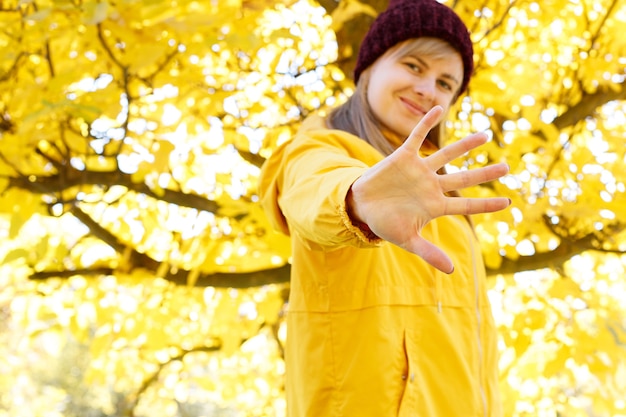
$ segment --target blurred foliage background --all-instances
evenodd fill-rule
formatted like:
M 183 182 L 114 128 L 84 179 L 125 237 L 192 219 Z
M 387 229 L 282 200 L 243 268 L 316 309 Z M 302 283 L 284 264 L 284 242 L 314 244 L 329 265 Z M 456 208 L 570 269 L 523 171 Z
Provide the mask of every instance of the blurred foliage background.
M 278 144 L 288 140 L 308 113 L 326 111 L 353 93 L 352 70 L 360 41 L 376 14 L 386 7 L 387 1 L 149 0 L 1 0 L 0 9 L 0 417 L 178 416 L 284 416 L 282 348 L 288 336 L 283 319 L 289 284 L 289 240 L 271 230 L 257 202 L 256 183 L 261 164 Z M 511 165 L 511 175 L 497 182 L 467 191 L 473 195 L 506 195 L 515 202 L 509 211 L 475 217 L 488 268 L 494 312 L 501 334 L 501 379 L 507 416 L 626 416 L 626 153 L 626 36 L 626 0 L 448 0 L 471 29 L 476 48 L 476 73 L 467 95 L 460 99 L 448 123 L 452 141 L 479 129 L 490 133 L 491 142 L 450 169 L 465 169 L 505 160 Z

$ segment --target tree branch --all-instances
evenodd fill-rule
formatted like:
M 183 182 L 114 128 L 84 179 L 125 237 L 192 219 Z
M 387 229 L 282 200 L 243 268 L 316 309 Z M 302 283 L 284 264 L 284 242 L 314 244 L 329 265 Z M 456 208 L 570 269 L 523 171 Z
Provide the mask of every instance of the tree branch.
M 29 177 L 13 177 L 9 178 L 8 188 L 13 187 L 20 188 L 38 194 L 52 194 L 64 191 L 72 187 L 83 185 L 92 185 L 102 187 L 110 187 L 116 185 L 121 185 L 132 191 L 143 194 L 155 199 L 186 207 L 193 208 L 218 214 L 221 208 L 219 204 L 203 196 L 173 190 L 165 189 L 158 192 L 153 190 L 144 183 L 137 183 L 132 181 L 132 176 L 119 171 L 98 172 L 94 171 L 81 171 L 74 168 L 69 165 L 65 165 L 60 173 L 48 176 L 38 176 L 34 181 Z
M 258 271 L 230 273 L 212 273 L 200 274 L 195 281 L 194 287 L 243 288 L 260 287 L 266 285 L 290 282 L 290 264 L 281 266 Z M 152 272 L 156 274 L 162 264 L 147 255 L 127 246 L 114 235 L 103 227 L 89 215 L 76 206 L 72 206 L 70 212 L 90 229 L 91 234 L 110 246 L 117 252 L 121 254 L 130 251 L 129 261 L 130 269 L 141 268 Z M 34 272 L 29 278 L 33 280 L 44 280 L 54 278 L 66 279 L 78 275 L 114 275 L 117 271 L 113 268 L 99 267 L 71 270 Z M 162 278 L 177 285 L 188 286 L 188 278 L 191 272 L 171 266 Z
M 585 93 L 578 103 L 570 107 L 553 121 L 554 126 L 559 130 L 572 126 L 587 117 L 592 115 L 597 108 L 611 101 L 618 100 L 626 100 L 626 88 L 624 88 L 624 82 L 619 84 L 619 89 L 615 90 L 607 87 L 601 89 L 594 93 Z
M 261 287 L 267 285 L 288 283 L 290 279 L 290 274 L 291 266 L 287 264 L 280 267 L 251 272 L 233 273 L 222 273 L 200 274 L 193 287 L 200 288 L 210 287 L 221 288 L 232 288 L 241 289 L 257 287 Z M 55 271 L 46 271 L 36 272 L 29 276 L 29 279 L 38 281 L 56 278 L 59 279 L 68 279 L 75 276 L 90 276 L 115 275 L 117 271 L 113 268 L 101 267 L 95 268 L 87 268 L 71 270 Z M 163 279 L 178 285 L 184 286 L 188 285 L 187 280 L 190 271 L 182 270 L 169 271 Z M 156 273 L 156 269 L 151 268 L 150 271 Z
M 150 386 L 157 381 L 162 371 L 170 364 L 177 361 L 182 361 L 187 354 L 198 352 L 207 352 L 212 353 L 220 350 L 222 346 L 221 340 L 214 340 L 215 344 L 210 346 L 201 346 L 190 349 L 181 349 L 181 354 L 169 358 L 166 362 L 160 363 L 157 366 L 157 370 L 150 376 L 144 379 L 141 386 L 135 394 L 131 404 L 130 405 L 130 417 L 135 417 L 135 410 L 141 397 Z
M 487 268 L 487 275 L 492 276 L 500 274 L 509 274 L 537 270 L 547 268 L 556 269 L 560 267 L 567 261 L 573 257 L 586 251 L 595 251 L 605 253 L 623 254 L 623 251 L 618 250 L 598 248 L 596 244 L 597 238 L 591 234 L 581 239 L 569 242 L 565 241 L 560 244 L 555 250 L 548 252 L 537 253 L 527 256 L 521 256 L 515 260 L 503 257 L 501 265 L 497 268 Z

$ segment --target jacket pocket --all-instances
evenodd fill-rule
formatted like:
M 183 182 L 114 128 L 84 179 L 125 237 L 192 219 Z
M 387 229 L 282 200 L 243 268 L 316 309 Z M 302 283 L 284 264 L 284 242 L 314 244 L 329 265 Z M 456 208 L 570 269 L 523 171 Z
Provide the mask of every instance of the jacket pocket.
M 418 381 L 420 380 L 418 373 L 419 371 L 417 361 L 416 345 L 418 346 L 420 334 L 412 330 L 405 330 L 404 335 L 404 350 L 406 363 L 405 372 L 402 376 L 404 383 L 404 390 L 400 400 L 398 411 L 398 417 L 416 417 L 419 405 L 419 395 L 420 389 Z

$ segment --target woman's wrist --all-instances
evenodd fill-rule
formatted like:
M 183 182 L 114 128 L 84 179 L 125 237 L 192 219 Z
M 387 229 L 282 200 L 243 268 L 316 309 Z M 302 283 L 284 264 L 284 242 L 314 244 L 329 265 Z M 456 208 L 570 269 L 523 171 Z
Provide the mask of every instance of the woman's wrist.
M 362 231 L 364 235 L 370 239 L 377 239 L 378 237 L 371 229 L 361 216 L 359 216 L 358 211 L 358 205 L 354 197 L 352 186 L 351 186 L 347 193 L 346 200 L 346 212 L 352 223 Z

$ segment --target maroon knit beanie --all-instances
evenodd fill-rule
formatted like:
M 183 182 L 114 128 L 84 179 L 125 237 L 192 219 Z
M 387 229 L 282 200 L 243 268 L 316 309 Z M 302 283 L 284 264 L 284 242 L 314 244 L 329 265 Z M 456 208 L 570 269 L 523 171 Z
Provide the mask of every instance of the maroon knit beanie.
M 391 0 L 387 9 L 378 16 L 370 28 L 361 44 L 354 73 L 355 84 L 358 80 L 361 73 L 389 49 L 398 43 L 412 38 L 427 37 L 439 38 L 451 44 L 461 55 L 464 67 L 464 75 L 460 89 L 459 94 L 466 90 L 473 70 L 473 48 L 468 29 L 456 13 L 450 8 L 440 3 L 436 0 Z

